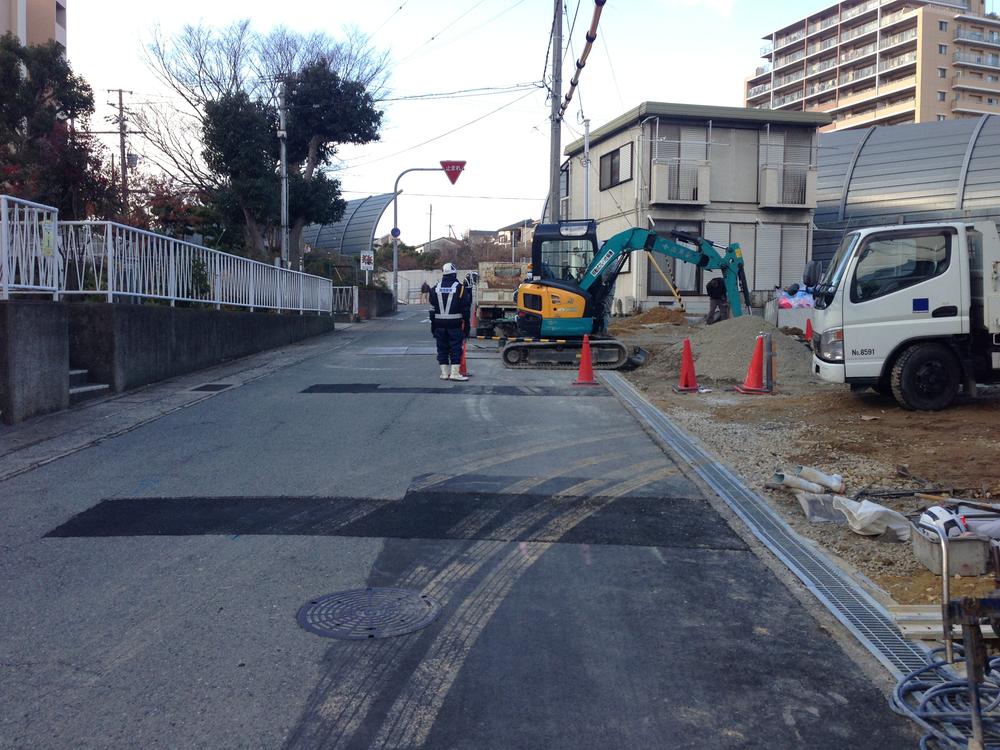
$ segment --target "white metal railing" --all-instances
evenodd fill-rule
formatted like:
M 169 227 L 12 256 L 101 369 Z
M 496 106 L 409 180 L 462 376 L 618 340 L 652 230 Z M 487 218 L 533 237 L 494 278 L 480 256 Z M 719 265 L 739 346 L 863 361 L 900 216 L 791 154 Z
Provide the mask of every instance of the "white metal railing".
M 842 20 L 845 21 L 851 19 L 871 10 L 877 9 L 880 0 L 870 0 L 862 4 L 842 11 Z
M 56 230 L 58 219 L 58 210 L 52 207 L 4 195 L 0 199 L 0 299 L 8 299 L 12 292 L 40 292 L 58 294 L 61 264 L 56 241 Z
M 993 31 L 987 33 L 975 32 L 959 27 L 955 33 L 955 41 L 970 41 L 993 45 L 1000 45 L 1000 33 Z
M 332 282 L 328 279 L 284 269 L 113 222 L 93 221 L 59 222 L 58 232 L 62 263 L 59 295 L 102 295 L 110 302 L 121 297 L 159 299 L 174 305 L 177 301 L 211 304 L 218 308 L 223 305 L 259 309 L 310 311 L 329 313 L 333 310 Z
M 837 45 L 839 40 L 837 36 L 834 36 L 817 43 L 810 44 L 807 48 L 807 55 L 811 55 L 831 48 Z
M 913 40 L 917 38 L 917 29 L 912 29 L 897 34 L 882 38 L 879 45 L 880 49 L 884 50 L 897 45 Z
M 883 72 L 914 63 L 917 59 L 917 52 L 912 52 L 907 54 L 884 60 L 879 63 L 879 72 Z
M 747 95 L 748 98 L 753 98 L 759 95 L 770 91 L 771 87 L 770 81 L 769 82 L 750 88 Z
M 876 44 L 873 42 L 856 49 L 841 53 L 840 58 L 841 63 L 847 62 L 861 58 L 876 53 Z
M 841 37 L 841 42 L 847 42 L 876 30 L 878 26 L 877 22 L 873 21 L 858 27 L 842 32 Z

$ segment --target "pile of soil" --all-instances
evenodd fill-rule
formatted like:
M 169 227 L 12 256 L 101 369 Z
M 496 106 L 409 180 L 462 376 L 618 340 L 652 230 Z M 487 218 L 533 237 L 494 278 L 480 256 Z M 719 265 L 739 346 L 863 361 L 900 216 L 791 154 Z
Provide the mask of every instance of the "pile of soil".
M 635 331 L 646 326 L 652 326 L 658 324 L 666 324 L 688 326 L 687 314 L 682 310 L 666 307 L 655 307 L 645 312 L 613 321 L 609 326 L 609 331 L 613 334 L 617 335 L 621 333 Z

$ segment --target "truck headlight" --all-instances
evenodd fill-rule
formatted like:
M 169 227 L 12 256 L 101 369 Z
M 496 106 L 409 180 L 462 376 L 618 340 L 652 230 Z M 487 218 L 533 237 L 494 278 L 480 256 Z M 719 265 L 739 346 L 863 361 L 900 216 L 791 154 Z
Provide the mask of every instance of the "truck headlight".
M 824 360 L 834 362 L 842 362 L 844 359 L 844 340 L 842 328 L 834 328 L 823 332 L 818 337 L 818 346 L 816 350 L 817 357 Z

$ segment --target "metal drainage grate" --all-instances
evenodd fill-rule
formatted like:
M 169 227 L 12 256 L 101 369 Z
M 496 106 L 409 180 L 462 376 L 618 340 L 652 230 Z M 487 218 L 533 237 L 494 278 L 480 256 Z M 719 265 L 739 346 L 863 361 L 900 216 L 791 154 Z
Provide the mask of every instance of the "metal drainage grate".
M 190 389 L 191 391 L 206 392 L 215 392 L 224 390 L 233 386 L 233 384 L 217 383 L 211 383 L 198 386 Z
M 667 444 L 692 466 L 695 472 L 719 495 L 753 532 L 855 636 L 896 678 L 926 666 L 927 647 L 904 638 L 886 610 L 837 567 L 826 555 L 812 548 L 759 496 L 747 488 L 744 482 L 671 422 L 616 372 L 602 373 L 604 380 L 654 431 Z
M 422 628 L 434 621 L 440 613 L 440 604 L 429 596 L 411 590 L 391 588 L 366 588 L 334 593 L 308 602 L 299 609 L 297 616 L 298 623 L 306 630 L 322 637 L 356 640 L 385 638 L 407 634 Z

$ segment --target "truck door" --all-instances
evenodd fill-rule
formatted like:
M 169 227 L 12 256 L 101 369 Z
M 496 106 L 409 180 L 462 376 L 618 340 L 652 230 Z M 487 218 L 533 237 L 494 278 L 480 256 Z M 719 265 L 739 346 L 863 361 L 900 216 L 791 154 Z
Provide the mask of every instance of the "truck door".
M 886 359 L 904 341 L 924 338 L 943 337 L 969 332 L 969 295 L 967 261 L 961 253 L 957 231 L 953 226 L 919 227 L 874 233 L 865 237 L 849 277 L 845 280 L 844 315 L 845 375 L 849 378 L 880 377 Z

